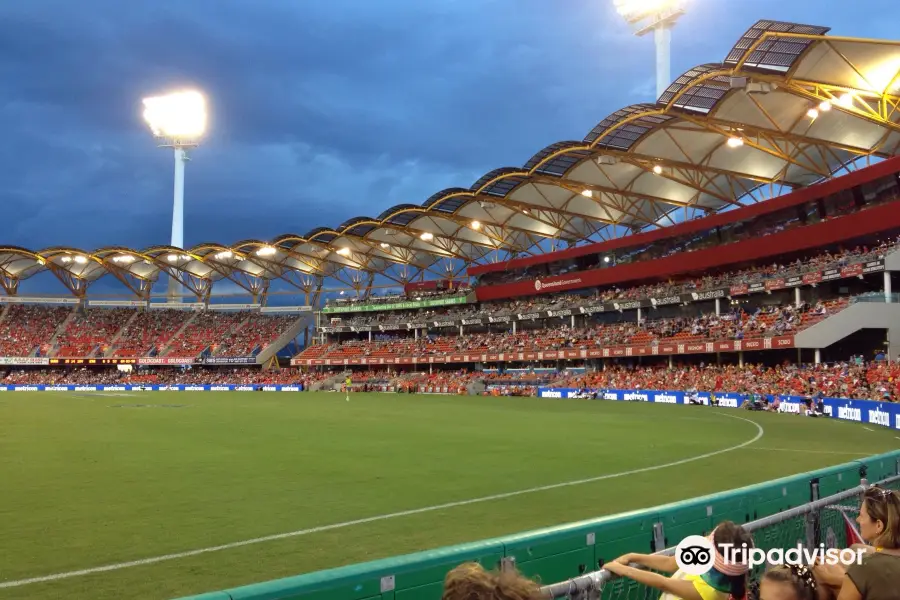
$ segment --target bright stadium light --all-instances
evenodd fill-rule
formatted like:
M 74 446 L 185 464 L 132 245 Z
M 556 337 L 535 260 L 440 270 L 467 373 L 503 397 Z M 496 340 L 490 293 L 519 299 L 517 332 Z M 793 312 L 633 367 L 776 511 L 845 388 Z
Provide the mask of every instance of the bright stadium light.
M 480 230 L 481 226 L 480 222 L 474 219 L 471 223 L 471 228 L 474 230 Z
M 678 18 L 684 14 L 684 0 L 614 0 L 615 7 L 620 15 L 631 25 L 636 27 L 635 35 L 642 36 L 653 31 L 656 45 L 656 64 L 657 98 L 661 97 L 671 82 L 670 73 L 670 62 L 671 30 Z
M 424 241 L 429 241 L 433 240 L 434 237 L 432 233 L 428 232 L 425 232 L 420 235 L 420 239 Z
M 729 137 L 727 141 L 727 145 L 732 148 L 736 148 L 744 145 L 744 140 L 740 137 L 735 136 L 733 137 Z
M 175 161 L 174 194 L 171 240 L 171 245 L 176 248 L 183 248 L 184 240 L 184 173 L 188 149 L 197 147 L 206 130 L 207 124 L 206 100 L 202 94 L 196 91 L 182 91 L 160 96 L 143 99 L 144 110 L 143 117 L 153 134 L 160 142 L 160 147 L 173 148 Z M 180 300 L 180 286 L 174 278 L 169 281 L 169 301 L 176 301 Z

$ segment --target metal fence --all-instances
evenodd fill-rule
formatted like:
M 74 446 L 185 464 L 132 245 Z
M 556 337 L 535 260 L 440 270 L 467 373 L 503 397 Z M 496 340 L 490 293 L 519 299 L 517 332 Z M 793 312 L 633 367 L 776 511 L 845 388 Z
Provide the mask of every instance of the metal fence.
M 777 548 L 786 549 L 800 545 L 813 549 L 824 543 L 826 548 L 847 548 L 844 514 L 853 522 L 858 513 L 861 501 L 861 495 L 869 485 L 864 477 L 859 486 L 834 495 L 819 499 L 817 484 L 812 484 L 813 501 L 798 507 L 744 524 L 744 529 L 753 534 L 755 546 L 765 551 Z M 626 578 L 619 578 L 604 569 L 562 582 L 545 586 L 541 589 L 547 597 L 552 599 L 589 600 L 646 600 L 658 597 L 659 592 Z M 879 486 L 900 490 L 900 474 L 877 482 Z M 657 540 L 665 539 L 661 524 L 657 524 L 655 534 Z M 757 580 L 765 567 L 760 565 L 751 575 L 751 580 Z M 674 555 L 675 546 L 655 553 L 662 555 Z

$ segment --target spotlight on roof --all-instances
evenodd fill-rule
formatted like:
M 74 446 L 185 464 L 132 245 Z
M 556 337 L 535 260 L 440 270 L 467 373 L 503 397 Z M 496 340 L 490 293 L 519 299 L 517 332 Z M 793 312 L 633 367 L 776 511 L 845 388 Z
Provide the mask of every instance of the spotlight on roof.
M 433 240 L 434 237 L 432 233 L 428 232 L 425 232 L 420 235 L 420 239 L 424 241 L 429 241 Z
M 126 264 L 134 262 L 137 259 L 133 256 L 129 255 L 122 254 L 124 255 L 119 255 L 115 256 L 112 260 L 117 263 L 122 263 Z
M 613 165 L 617 164 L 618 160 L 615 156 L 602 155 L 597 158 L 596 162 L 599 165 Z
M 586 189 L 581 192 L 581 195 L 588 198 L 592 198 L 593 194 L 592 190 L 588 189 Z
M 276 249 L 271 246 L 265 246 L 258 249 L 256 253 L 259 256 L 271 256 L 276 253 Z
M 74 261 L 79 264 L 84 264 L 88 262 L 86 257 L 85 257 L 81 255 L 78 255 L 74 257 Z
M 381 248 L 386 250 L 390 248 L 390 245 L 387 243 L 382 242 L 380 245 Z
M 838 98 L 838 103 L 841 107 L 848 108 L 853 107 L 853 96 L 849 93 L 845 93 Z
M 337 250 L 337 254 L 344 256 L 349 256 L 351 252 L 351 251 L 349 247 L 343 247 Z
M 815 120 L 819 115 L 819 110 L 815 108 L 810 108 L 807 112 L 807 116 L 811 119 Z
M 69 263 L 72 262 L 72 258 L 69 256 L 64 256 L 61 258 L 61 262 L 65 263 Z
M 655 165 L 652 170 L 654 171 L 652 172 L 658 175 L 662 174 L 663 170 L 662 166 L 658 165 Z
M 823 100 L 819 105 L 818 109 L 822 112 L 826 112 L 830 110 L 832 106 L 832 104 L 830 100 Z
M 230 251 L 223 251 L 216 254 L 215 257 L 218 260 L 228 259 L 233 257 L 233 253 Z
M 480 222 L 474 219 L 471 223 L 471 228 L 474 230 L 480 230 L 481 226 Z
M 734 137 L 729 137 L 727 141 L 727 145 L 732 148 L 736 148 L 744 145 L 744 141 L 741 137 L 732 136 Z
M 177 262 L 179 258 L 178 255 L 174 254 L 170 254 L 167 256 L 167 260 L 170 262 Z

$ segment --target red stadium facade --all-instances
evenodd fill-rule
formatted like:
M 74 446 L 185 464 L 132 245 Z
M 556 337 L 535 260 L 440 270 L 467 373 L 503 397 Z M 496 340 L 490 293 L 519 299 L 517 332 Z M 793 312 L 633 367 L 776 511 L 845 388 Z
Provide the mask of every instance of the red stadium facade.
M 772 257 L 814 249 L 869 235 L 874 235 L 900 228 L 900 212 L 894 202 L 853 214 L 792 230 L 702 250 L 634 264 L 572 272 L 561 275 L 496 285 L 481 285 L 476 288 L 478 301 L 486 301 L 559 292 L 680 276 L 741 263 L 763 261 Z M 685 223 L 615 240 L 497 264 L 469 268 L 470 275 L 476 276 L 547 264 L 562 260 L 605 253 L 711 229 L 755 218 L 856 190 L 865 185 L 889 177 L 897 177 L 900 172 L 900 157 L 896 157 L 853 173 L 758 204 Z

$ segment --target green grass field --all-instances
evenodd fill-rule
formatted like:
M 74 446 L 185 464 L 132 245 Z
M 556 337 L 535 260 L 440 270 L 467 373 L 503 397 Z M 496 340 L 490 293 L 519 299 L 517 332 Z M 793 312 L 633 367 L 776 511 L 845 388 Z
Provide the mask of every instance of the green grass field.
M 170 598 L 661 504 L 845 462 L 898 448 L 895 432 L 835 421 L 702 407 L 594 401 L 356 394 L 348 404 L 340 394 L 209 393 L 160 392 L 127 394 L 5 393 L 0 403 L 0 598 Z M 347 525 L 222 550 L 49 581 L 20 584 L 22 580 L 146 559 L 340 523 Z M 594 480 L 540 490 L 536 488 L 586 479 Z

